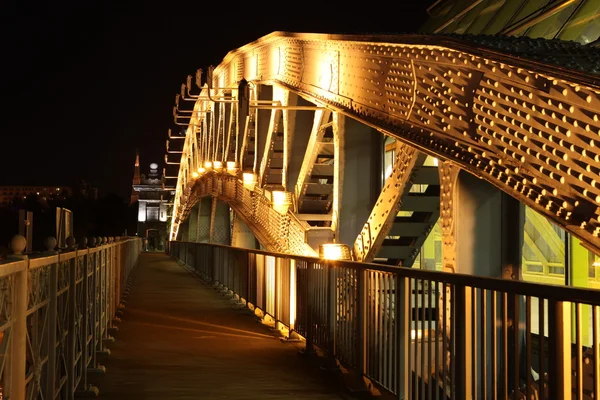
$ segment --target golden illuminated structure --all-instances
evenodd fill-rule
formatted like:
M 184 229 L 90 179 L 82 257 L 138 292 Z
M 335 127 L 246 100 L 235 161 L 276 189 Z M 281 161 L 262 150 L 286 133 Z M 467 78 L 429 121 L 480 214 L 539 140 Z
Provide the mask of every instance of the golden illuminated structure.
M 390 227 L 391 211 L 408 184 L 416 164 L 416 150 L 439 160 L 441 225 L 444 230 L 452 229 L 452 168 L 459 168 L 487 181 L 575 235 L 589 248 L 598 253 L 600 226 L 598 219 L 600 154 L 596 149 L 598 142 L 600 96 L 594 75 L 519 57 L 457 38 L 418 35 L 361 37 L 276 32 L 229 53 L 217 68 L 209 70 L 207 82 L 198 94 L 191 94 L 191 76 L 182 89 L 175 112 L 176 123 L 187 126 L 177 184 L 171 236 L 175 240 L 180 225 L 201 196 L 210 195 L 224 199 L 252 229 L 266 249 L 301 254 L 311 254 L 305 239 L 315 226 L 314 220 L 326 221 L 326 226 L 336 238 L 342 181 L 341 164 L 340 144 L 344 139 L 344 121 L 350 117 L 398 140 L 395 162 L 371 215 L 353 246 L 355 260 L 372 260 Z M 293 186 L 287 188 L 295 117 L 301 110 L 313 110 L 314 120 L 302 163 Z M 275 186 L 277 190 L 293 191 L 293 200 L 286 215 L 274 215 L 264 190 Z M 237 162 L 241 174 L 252 173 L 257 178 L 253 191 L 236 176 L 210 167 L 214 163 Z M 271 111 L 267 136 L 261 144 L 257 137 L 258 109 Z M 298 211 L 300 206 L 311 201 L 306 195 L 307 185 L 320 194 L 311 214 Z M 179 108 L 179 99 L 194 101 L 194 111 L 183 115 Z M 258 86 L 272 85 L 271 99 L 258 99 Z M 322 184 L 308 185 L 308 177 L 318 169 Z M 298 105 L 298 97 L 309 101 L 309 106 Z

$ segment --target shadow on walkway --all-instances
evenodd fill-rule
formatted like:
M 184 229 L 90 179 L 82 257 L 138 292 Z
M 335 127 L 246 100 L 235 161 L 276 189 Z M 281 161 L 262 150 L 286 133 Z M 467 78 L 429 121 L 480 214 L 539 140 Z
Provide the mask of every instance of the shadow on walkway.
M 113 334 L 116 342 L 107 344 L 112 354 L 99 357 L 99 362 L 106 367 L 106 374 L 92 375 L 89 380 L 98 386 L 101 398 L 120 400 L 131 399 L 335 399 L 348 398 L 339 382 L 332 373 L 319 368 L 319 360 L 298 355 L 298 343 L 283 343 L 272 331 L 249 312 L 236 311 L 229 302 L 165 254 L 143 253 L 135 274 L 132 287 L 118 331 Z

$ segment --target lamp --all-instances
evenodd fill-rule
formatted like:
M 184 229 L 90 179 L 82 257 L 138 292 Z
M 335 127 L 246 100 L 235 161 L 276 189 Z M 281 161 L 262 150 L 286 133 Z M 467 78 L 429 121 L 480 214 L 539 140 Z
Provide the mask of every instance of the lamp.
M 245 172 L 247 173 L 243 173 L 242 177 L 243 179 L 243 183 L 244 187 L 251 191 L 255 189 L 254 188 L 256 184 L 256 177 L 254 173 L 250 172 Z
M 336 243 L 327 243 L 319 245 L 319 257 L 323 259 L 332 260 L 343 260 L 352 261 L 352 255 L 348 246 L 344 244 Z
M 290 192 L 276 190 L 271 192 L 271 199 L 273 207 L 275 210 L 282 214 L 286 214 L 291 203 L 291 192 Z
M 216 172 L 220 172 L 223 168 L 223 165 L 221 161 L 215 161 L 211 164 L 213 164 L 213 168 Z
M 227 161 L 226 164 L 226 168 L 227 172 L 233 175 L 236 175 L 238 170 L 237 165 L 238 164 L 234 161 Z

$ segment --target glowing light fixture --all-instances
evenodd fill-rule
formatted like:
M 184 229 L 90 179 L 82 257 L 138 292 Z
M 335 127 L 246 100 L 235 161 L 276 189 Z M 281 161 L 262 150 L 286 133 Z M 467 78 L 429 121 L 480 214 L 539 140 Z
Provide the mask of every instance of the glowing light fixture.
M 319 245 L 319 257 L 323 259 L 332 260 L 352 260 L 352 256 L 349 248 L 347 245 L 338 243 L 328 243 Z
M 237 163 L 233 161 L 227 161 L 226 165 L 226 169 L 228 173 L 236 175 L 235 174 L 238 172 Z
M 204 168 L 207 170 L 211 170 L 213 166 L 212 162 L 210 161 L 206 161 L 204 164 Z
M 193 173 L 192 171 L 192 176 L 195 180 L 196 179 L 199 177 L 199 173 L 195 171 Z
M 282 214 L 286 214 L 291 203 L 291 192 L 279 191 L 272 191 L 271 195 L 272 197 L 272 202 L 273 208 L 277 211 Z
M 243 186 L 250 190 L 254 190 L 254 188 L 256 184 L 256 177 L 254 173 L 243 173 Z
M 213 164 L 213 169 L 216 171 L 221 171 L 223 169 L 223 165 L 221 161 L 215 161 L 211 164 Z
M 207 170 L 203 167 L 199 167 L 198 169 L 198 173 L 201 174 L 205 173 L 206 171 Z

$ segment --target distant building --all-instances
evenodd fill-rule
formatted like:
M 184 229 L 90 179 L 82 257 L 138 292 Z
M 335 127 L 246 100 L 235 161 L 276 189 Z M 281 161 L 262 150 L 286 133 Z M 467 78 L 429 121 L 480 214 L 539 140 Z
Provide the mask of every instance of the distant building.
M 41 201 L 45 201 L 57 199 L 61 199 L 71 194 L 71 188 L 63 186 L 29 186 L 8 185 L 4 186 L 0 186 L 0 206 L 8 206 L 17 199 L 23 200 L 30 196 L 37 196 Z
M 171 201 L 172 197 L 175 193 L 174 190 L 164 189 L 164 179 L 158 172 L 158 164 L 151 162 L 148 175 L 140 174 L 139 152 L 137 153 L 135 162 L 131 201 L 132 204 L 138 201 L 138 212 L 137 235 L 148 239 L 146 250 L 164 251 L 168 235 L 167 225 L 168 217 L 168 205 Z

